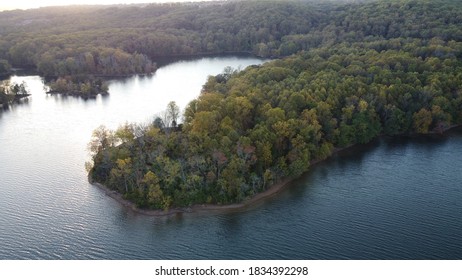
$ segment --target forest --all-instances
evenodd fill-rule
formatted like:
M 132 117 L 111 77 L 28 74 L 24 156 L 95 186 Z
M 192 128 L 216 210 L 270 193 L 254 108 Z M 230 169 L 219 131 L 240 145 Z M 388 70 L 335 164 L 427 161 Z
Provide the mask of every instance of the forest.
M 274 1 L 249 1 L 197 2 L 178 4 L 157 4 L 102 6 L 74 6 L 52 7 L 28 10 L 5 11 L 0 13 L 0 72 L 8 72 L 11 66 L 33 68 L 46 77 L 62 77 L 85 74 L 104 76 L 117 76 L 138 73 L 150 73 L 156 70 L 156 60 L 161 57 L 175 57 L 189 55 L 236 53 L 248 53 L 263 57 L 284 57 L 304 50 L 341 43 L 367 42 L 403 38 L 430 39 L 437 37 L 445 41 L 462 41 L 460 2 L 455 0 L 438 0 L 434 1 L 418 0 L 368 1 L 351 2 L 335 1 Z
M 451 126 L 462 124 L 462 74 L 461 7 L 453 1 L 379 1 L 349 4 L 329 4 L 277 3 L 285 7 L 293 5 L 294 12 L 312 11 L 302 21 L 316 23 L 293 31 L 307 34 L 281 35 L 278 48 L 271 48 L 270 55 L 285 56 L 260 66 L 252 66 L 242 71 L 227 68 L 222 74 L 209 78 L 198 98 L 190 102 L 183 114 L 182 123 L 177 122 L 179 112 L 171 102 L 163 119 L 157 119 L 150 124 L 124 124 L 114 132 L 102 127 L 96 129 L 89 147 L 94 161 L 88 166 L 91 179 L 118 191 L 141 208 L 164 209 L 202 204 L 227 204 L 240 202 L 268 189 L 271 185 L 285 178 L 295 178 L 307 171 L 312 163 L 327 158 L 336 150 L 360 143 L 366 143 L 381 135 L 442 133 Z M 314 7 L 330 15 L 328 24 L 317 18 Z M 251 3 L 235 3 L 231 5 L 267 5 L 270 10 L 274 4 Z M 291 52 L 281 52 L 285 45 L 291 45 Z M 321 34 L 316 32 L 323 26 Z
M 308 170 L 313 163 L 326 158 L 339 149 L 360 143 L 366 143 L 381 135 L 441 133 L 451 127 L 462 123 L 462 5 L 456 0 L 282 1 L 236 1 L 133 5 L 58 7 L 0 13 L 0 72 L 8 72 L 15 67 L 35 68 L 41 75 L 55 79 L 51 90 L 93 94 L 105 89 L 104 83 L 96 78 L 154 72 L 156 68 L 156 61 L 165 57 L 233 53 L 246 53 L 275 60 L 260 66 L 252 66 L 242 71 L 228 68 L 221 74 L 209 78 L 199 97 L 189 103 L 182 115 L 174 102 L 169 104 L 165 114 L 147 124 L 123 124 L 114 132 L 102 126 L 95 130 L 89 146 L 92 162 L 87 164 L 90 179 L 119 192 L 142 209 L 167 209 L 202 204 L 227 204 L 245 201 L 283 179 L 297 177 Z

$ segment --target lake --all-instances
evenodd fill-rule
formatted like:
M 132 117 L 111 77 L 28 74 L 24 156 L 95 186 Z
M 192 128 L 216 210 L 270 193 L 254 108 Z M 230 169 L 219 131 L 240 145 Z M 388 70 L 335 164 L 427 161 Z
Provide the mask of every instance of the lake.
M 87 147 L 92 131 L 101 124 L 113 129 L 126 122 L 149 122 L 173 100 L 183 109 L 190 100 L 198 96 L 207 76 L 220 73 L 226 66 L 239 67 L 262 63 L 258 58 L 221 57 L 176 62 L 162 67 L 152 76 L 139 76 L 111 81 L 108 96 L 85 100 L 73 97 L 53 96 L 44 94 L 42 78 L 35 76 L 12 77 L 13 81 L 26 81 L 32 95 L 29 99 L 0 113 L 0 259 L 458 259 L 462 258 L 462 130 L 453 130 L 446 135 L 411 138 L 381 138 L 367 145 L 353 147 L 317 165 L 276 197 L 266 200 L 251 208 L 239 212 L 222 214 L 189 214 L 160 218 L 144 216 L 130 211 L 88 183 L 84 164 L 89 158 Z

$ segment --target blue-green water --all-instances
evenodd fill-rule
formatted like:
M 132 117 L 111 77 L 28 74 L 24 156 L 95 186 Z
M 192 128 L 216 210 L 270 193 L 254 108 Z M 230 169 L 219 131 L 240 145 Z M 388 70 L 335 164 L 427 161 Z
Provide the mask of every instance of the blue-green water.
M 12 78 L 27 81 L 33 94 L 28 101 L 0 114 L 0 259 L 458 259 L 462 258 L 462 130 L 455 130 L 444 136 L 388 139 L 384 138 L 367 145 L 355 147 L 313 167 L 309 173 L 293 183 L 282 193 L 245 211 L 223 214 L 188 214 L 165 218 L 148 217 L 131 212 L 87 182 L 84 162 L 89 159 L 86 147 L 93 129 L 102 124 L 114 128 L 126 121 L 148 121 L 172 99 L 182 107 L 199 94 L 201 85 L 209 74 L 217 74 L 226 66 L 244 66 L 262 62 L 256 59 L 238 58 L 208 58 L 171 64 L 163 67 L 152 77 L 135 77 L 121 81 L 111 81 L 109 97 L 86 100 L 44 95 L 41 78 L 32 76 Z

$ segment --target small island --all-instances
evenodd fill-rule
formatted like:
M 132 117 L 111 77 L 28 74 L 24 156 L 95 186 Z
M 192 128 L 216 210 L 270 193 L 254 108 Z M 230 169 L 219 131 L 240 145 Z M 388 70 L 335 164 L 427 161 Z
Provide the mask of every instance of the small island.
M 105 81 L 100 78 L 96 78 L 92 76 L 81 76 L 73 76 L 61 77 L 48 83 L 49 91 L 47 91 L 47 94 L 60 94 L 81 97 L 85 99 L 90 98 L 94 98 L 99 94 L 104 95 L 108 94 L 108 85 Z
M 20 84 L 15 83 L 11 85 L 8 81 L 4 81 L 0 86 L 0 108 L 4 108 L 15 102 L 17 102 L 26 97 L 30 96 L 30 94 L 28 93 L 26 84 L 24 82 Z

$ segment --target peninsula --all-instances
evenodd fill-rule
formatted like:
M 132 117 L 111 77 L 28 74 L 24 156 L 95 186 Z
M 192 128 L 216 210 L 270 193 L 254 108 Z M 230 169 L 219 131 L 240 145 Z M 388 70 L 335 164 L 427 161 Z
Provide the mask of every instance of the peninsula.
M 462 123 L 462 32 L 461 7 L 452 1 L 414 1 L 368 1 L 356 3 L 267 2 L 232 2 L 206 8 L 217 12 L 207 16 L 218 22 L 220 13 L 232 11 L 233 17 L 239 17 L 245 8 L 260 7 L 254 18 L 275 13 L 282 17 L 268 16 L 258 24 L 268 25 L 268 29 L 258 29 L 255 21 L 242 21 L 242 28 L 250 31 L 247 35 L 249 46 L 257 55 L 283 57 L 260 66 L 253 66 L 241 71 L 227 68 L 222 74 L 209 78 L 198 98 L 190 102 L 183 114 L 183 122 L 179 124 L 179 110 L 172 101 L 164 116 L 147 125 L 125 124 L 115 131 L 110 131 L 103 127 L 95 130 L 90 146 L 93 162 L 89 167 L 91 180 L 106 186 L 142 209 L 212 209 L 227 205 L 244 205 L 268 190 L 273 185 L 306 172 L 312 163 L 329 157 L 335 150 L 355 144 L 367 143 L 379 135 L 389 135 L 441 133 L 450 127 Z M 215 36 L 214 42 L 218 47 L 227 37 L 221 37 L 212 28 L 209 32 Z M 197 22 L 199 16 L 190 22 Z
M 221 74 L 208 79 L 199 97 L 191 101 L 182 115 L 174 102 L 170 103 L 164 115 L 145 125 L 125 124 L 114 132 L 102 127 L 95 130 L 90 146 L 92 161 L 88 166 L 90 180 L 106 186 L 141 209 L 187 209 L 196 205 L 217 205 L 244 204 L 286 178 L 295 178 L 308 170 L 313 162 L 327 158 L 337 149 L 368 142 L 380 135 L 441 133 L 450 127 L 462 123 L 462 6 L 456 1 L 393 0 L 349 1 L 235 1 L 102 7 L 63 7 L 24 11 L 3 12 L 0 21 L 0 60 L 5 67 L 33 66 L 41 75 L 56 78 L 55 86 L 69 92 L 92 94 L 100 92 L 98 84 L 77 78 L 86 75 L 95 77 L 153 72 L 159 58 L 206 54 L 247 53 L 275 60 L 260 66 L 253 66 L 241 71 L 228 68 Z

